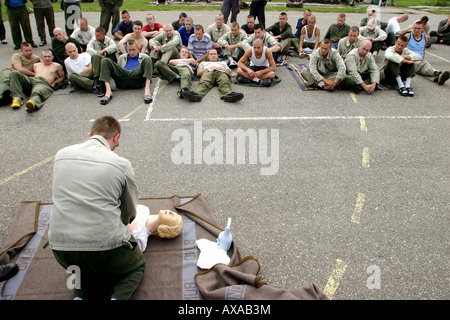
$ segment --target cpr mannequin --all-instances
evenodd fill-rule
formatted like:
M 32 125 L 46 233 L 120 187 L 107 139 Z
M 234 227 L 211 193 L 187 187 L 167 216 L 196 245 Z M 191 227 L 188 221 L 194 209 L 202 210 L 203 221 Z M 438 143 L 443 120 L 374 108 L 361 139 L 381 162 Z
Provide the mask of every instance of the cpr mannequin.
M 128 229 L 136 240 L 138 245 L 142 252 L 146 251 L 147 242 L 149 236 L 156 233 L 159 237 L 171 239 L 176 237 L 181 233 L 183 226 L 183 220 L 180 215 L 170 210 L 160 210 L 158 215 L 150 215 L 150 211 L 149 208 L 143 205 L 137 205 L 137 213 L 135 218 L 131 223 L 127 225 Z

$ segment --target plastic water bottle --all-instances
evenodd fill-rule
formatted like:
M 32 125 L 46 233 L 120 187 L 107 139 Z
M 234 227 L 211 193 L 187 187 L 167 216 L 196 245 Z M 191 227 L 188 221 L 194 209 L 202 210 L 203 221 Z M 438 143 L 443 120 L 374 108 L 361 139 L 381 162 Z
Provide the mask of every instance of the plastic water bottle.
M 227 226 L 226 226 L 225 230 L 220 233 L 218 238 L 217 239 L 217 244 L 218 248 L 227 251 L 231 246 L 232 240 L 232 236 L 230 228 L 231 226 L 231 218 L 228 218 Z

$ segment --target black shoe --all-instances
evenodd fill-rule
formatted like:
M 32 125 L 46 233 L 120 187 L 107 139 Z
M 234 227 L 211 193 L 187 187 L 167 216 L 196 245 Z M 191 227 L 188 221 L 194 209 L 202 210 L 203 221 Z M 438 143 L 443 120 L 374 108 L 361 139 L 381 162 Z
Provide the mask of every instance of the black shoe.
M 188 88 L 185 87 L 183 88 L 179 91 L 177 91 L 177 94 L 178 98 L 183 99 L 183 92 L 185 92 L 189 91 Z
M 271 84 L 271 79 L 261 79 L 259 82 L 260 85 L 263 86 L 269 87 Z
M 20 46 L 19 45 L 15 45 L 13 49 L 15 50 L 19 50 L 20 48 Z
M 8 264 L 0 265 L 0 282 L 5 281 L 11 278 L 17 274 L 19 270 L 19 268 L 17 264 L 15 263 L 6 263 Z
M 1 96 L 0 97 L 0 106 L 2 106 L 10 104 L 12 101 L 10 90 L 5 90 Z
M 202 100 L 202 96 L 197 93 L 193 91 L 185 90 L 187 91 L 182 91 L 182 94 L 183 98 L 192 102 L 200 102 Z
M 39 44 L 39 46 L 44 46 L 48 43 L 44 40 L 42 40 Z
M 239 75 L 237 78 L 238 82 L 243 84 L 247 84 L 252 82 L 252 80 L 246 78 Z
M 414 93 L 413 88 L 409 87 L 407 89 L 406 87 L 407 95 L 407 96 L 412 97 L 414 97 Z
M 231 92 L 223 97 L 223 100 L 226 102 L 236 102 L 242 100 L 244 96 L 244 94 L 235 92 Z
M 398 89 L 399 94 L 402 96 L 408 96 L 408 92 L 407 88 L 403 87 L 402 87 Z
M 97 97 L 103 97 L 105 94 L 100 85 L 93 85 L 92 89 L 93 93 L 97 95 Z
M 355 85 L 353 89 L 353 90 L 355 94 L 359 94 L 362 90 L 361 86 L 359 85 Z
M 438 78 L 438 85 L 443 85 L 450 77 L 450 72 L 448 71 L 446 71 L 442 73 Z
M 38 48 L 38 46 L 37 45 L 33 43 L 31 46 L 34 48 Z

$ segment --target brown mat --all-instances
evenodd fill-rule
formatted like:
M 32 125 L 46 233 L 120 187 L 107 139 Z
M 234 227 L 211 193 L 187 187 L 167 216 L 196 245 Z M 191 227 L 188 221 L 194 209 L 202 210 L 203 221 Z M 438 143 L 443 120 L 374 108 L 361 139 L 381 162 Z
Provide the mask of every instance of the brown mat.
M 257 276 L 259 265 L 255 258 L 249 257 L 243 260 L 234 242 L 228 253 L 231 259 L 230 266 L 218 265 L 205 272 L 196 266 L 199 252 L 194 241 L 205 238 L 214 242 L 222 230 L 217 224 L 217 220 L 201 194 L 193 197 L 148 198 L 140 199 L 139 203 L 149 207 L 151 214 L 157 214 L 161 208 L 175 211 L 182 215 L 184 222 L 183 232 L 179 237 L 169 240 L 156 237 L 150 237 L 144 256 L 147 262 L 144 276 L 140 285 L 131 298 L 137 300 L 166 300 L 233 299 L 237 296 L 220 293 L 231 285 L 231 290 L 235 289 L 237 284 L 252 287 L 246 290 L 247 294 L 242 294 L 240 299 L 322 299 L 326 297 L 315 286 L 311 289 L 300 289 L 302 294 L 293 294 L 284 290 L 270 288 Z M 51 249 L 46 245 L 49 220 L 52 204 L 37 202 L 22 202 L 17 210 L 13 224 L 6 240 L 5 249 L 0 252 L 0 265 L 12 261 L 18 263 L 20 270 L 18 274 L 6 282 L 0 283 L 1 299 L 68 300 L 73 299 L 72 290 L 68 289 L 67 281 L 72 274 L 66 272 L 54 259 Z M 229 268 L 232 272 L 216 273 L 216 271 Z M 245 279 L 241 279 L 244 273 Z M 254 267 L 255 262 L 258 268 Z

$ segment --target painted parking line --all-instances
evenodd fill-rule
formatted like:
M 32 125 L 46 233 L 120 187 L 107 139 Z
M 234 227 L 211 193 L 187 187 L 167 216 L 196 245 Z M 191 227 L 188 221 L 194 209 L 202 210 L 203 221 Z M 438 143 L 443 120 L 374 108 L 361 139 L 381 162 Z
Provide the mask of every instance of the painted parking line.
M 336 259 L 336 264 L 334 270 L 333 270 L 323 291 L 323 292 L 327 297 L 327 298 L 331 300 L 334 299 L 335 294 L 339 286 L 340 282 L 343 277 L 344 274 L 347 267 L 347 263 L 344 261 L 340 259 Z
M 368 131 L 368 129 L 366 125 L 365 119 L 366 118 L 362 117 L 360 119 L 360 127 L 361 131 L 366 132 Z
M 351 221 L 356 224 L 360 224 L 361 217 L 365 203 L 366 196 L 362 193 L 358 193 L 357 200 L 356 198 L 355 208 L 353 214 L 351 218 Z
M 369 149 L 368 147 L 364 147 L 363 149 L 362 156 L 362 167 L 365 168 L 370 168 L 370 158 Z

